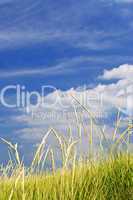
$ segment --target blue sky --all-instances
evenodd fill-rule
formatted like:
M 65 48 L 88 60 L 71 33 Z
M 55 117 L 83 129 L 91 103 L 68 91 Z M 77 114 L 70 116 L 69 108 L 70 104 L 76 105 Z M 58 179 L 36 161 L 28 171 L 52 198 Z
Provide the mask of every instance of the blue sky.
M 107 77 L 99 78 L 97 77 L 106 75 L 103 70 L 107 70 L 112 73 L 112 70 L 124 64 L 129 64 L 132 73 L 133 53 L 132 39 L 133 31 L 133 0 L 84 0 L 80 1 L 74 0 L 40 0 L 36 1 L 30 0 L 1 0 L 0 3 L 0 89 L 7 85 L 14 84 L 26 85 L 27 90 L 31 91 L 35 90 L 40 91 L 41 85 L 51 85 L 63 91 L 68 91 L 72 88 L 76 89 L 85 85 L 92 88 L 97 88 L 99 84 L 108 85 L 112 83 L 116 84 L 116 80 Z M 16 109 L 7 109 L 2 106 L 0 108 L 1 113 L 0 118 L 0 136 L 10 139 L 17 142 L 26 147 L 26 155 L 28 155 L 28 150 L 33 143 L 31 137 L 28 141 L 21 136 L 21 130 L 26 130 L 30 132 L 30 128 L 33 128 L 32 123 L 28 124 L 27 121 L 16 122 L 15 117 L 23 116 L 22 110 Z M 6 149 L 1 143 L 1 150 L 5 156 Z M 42 125 L 37 124 L 37 127 L 33 127 L 39 130 L 43 129 Z M 14 101 L 14 94 L 8 96 L 9 100 Z M 123 69 L 121 67 L 118 73 L 120 74 Z M 127 74 L 130 69 L 126 66 Z M 124 77 L 125 82 L 128 78 Z M 119 76 L 115 78 L 122 79 Z M 120 85 L 122 88 L 123 81 Z

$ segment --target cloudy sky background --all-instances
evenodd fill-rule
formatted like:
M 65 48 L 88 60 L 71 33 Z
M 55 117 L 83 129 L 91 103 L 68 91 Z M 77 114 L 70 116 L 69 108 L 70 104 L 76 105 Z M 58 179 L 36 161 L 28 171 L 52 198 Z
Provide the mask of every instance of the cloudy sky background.
M 125 110 L 125 118 L 127 117 L 125 109 L 126 103 L 123 93 L 125 94 L 123 90 L 132 84 L 133 68 L 133 49 L 132 45 L 133 25 L 133 0 L 85 0 L 81 1 L 71 0 L 66 1 L 62 0 L 52 1 L 54 0 L 40 0 L 36 1 L 30 0 L 0 0 L 0 87 L 1 89 L 7 85 L 13 85 L 17 84 L 24 85 L 28 91 L 40 91 L 42 85 L 51 85 L 57 88 L 62 98 L 63 102 L 70 106 L 66 109 L 69 114 L 73 109 L 71 103 L 70 94 L 74 94 L 78 97 L 83 94 L 90 96 L 94 96 L 94 94 L 103 94 L 103 103 L 101 108 L 99 102 L 95 101 L 92 112 L 96 113 L 96 110 L 105 116 L 98 121 L 101 126 L 106 125 L 109 139 L 113 127 L 111 125 L 115 117 L 117 107 Z M 1 105 L 0 108 L 1 113 L 0 118 L 0 136 L 20 144 L 21 150 L 28 161 L 31 156 L 33 147 L 38 143 L 46 132 L 48 128 L 52 126 L 63 131 L 69 126 L 75 128 L 71 119 L 60 119 L 60 117 L 52 120 L 46 119 L 39 120 L 26 113 L 24 109 L 10 109 L 6 108 Z M 58 116 L 62 108 L 58 105 L 50 106 L 56 96 L 55 92 L 52 92 L 46 96 L 47 107 L 43 108 L 32 108 L 36 114 L 41 112 L 54 111 Z M 5 145 L 1 144 L 1 162 L 5 159 L 7 152 Z M 15 95 L 13 91 L 6 96 L 9 102 L 15 102 Z M 133 108 L 130 104 L 128 111 Z

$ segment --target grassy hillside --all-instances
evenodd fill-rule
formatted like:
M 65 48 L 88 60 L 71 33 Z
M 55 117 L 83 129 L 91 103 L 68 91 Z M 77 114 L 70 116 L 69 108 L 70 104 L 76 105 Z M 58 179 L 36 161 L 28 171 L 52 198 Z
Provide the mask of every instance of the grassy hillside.
M 19 171 L 19 176 L 14 174 L 11 178 L 1 178 L 0 185 L 0 200 L 5 200 L 9 199 L 18 200 L 22 199 L 31 200 L 101 200 L 133 200 L 133 157 L 128 155 L 120 155 L 114 158 L 111 158 L 105 161 L 101 161 L 98 165 L 94 162 L 90 162 L 85 164 L 81 163 L 77 165 L 73 164 L 72 170 L 62 169 L 56 172 L 51 174 L 33 175 L 24 176 L 24 168 L 20 169 L 21 173 Z

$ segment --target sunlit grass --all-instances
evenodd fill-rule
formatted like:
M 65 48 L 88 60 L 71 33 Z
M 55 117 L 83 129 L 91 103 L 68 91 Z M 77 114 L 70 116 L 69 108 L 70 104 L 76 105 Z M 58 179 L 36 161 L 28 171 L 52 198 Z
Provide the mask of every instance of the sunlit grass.
M 25 199 L 32 200 L 36 199 L 43 200 L 47 199 L 64 200 L 68 199 L 77 200 L 91 200 L 96 199 L 94 200 L 104 199 L 111 200 L 109 199 L 116 200 L 128 200 L 133 199 L 133 157 L 128 155 L 119 155 L 114 158 L 110 158 L 99 163 L 85 163 L 87 164 L 79 163 L 76 167 L 74 164 L 71 170 L 63 169 L 60 170 L 55 173 L 50 174 L 30 175 L 24 177 L 23 172 L 24 174 L 23 167 L 20 171 L 22 172 L 17 177 L 5 178 L 1 178 L 0 185 L 0 199 L 11 199 L 16 200 Z
M 7 166 L 1 166 L 0 173 L 1 171 L 0 184 L 0 200 L 72 200 L 133 200 L 133 155 L 128 150 L 129 143 L 127 141 L 130 131 L 128 126 L 119 136 L 117 133 L 120 122 L 119 113 L 118 113 L 116 125 L 114 132 L 112 134 L 112 143 L 108 143 L 108 140 L 106 140 L 106 134 L 103 129 L 99 128 L 99 136 L 100 140 L 99 147 L 99 151 L 98 155 L 93 155 L 94 146 L 93 135 L 94 133 L 95 119 L 92 113 L 75 99 L 77 101 L 84 111 L 88 113 L 90 121 L 87 138 L 88 140 L 88 154 L 84 157 L 77 152 L 76 145 L 80 143 L 82 139 L 81 124 L 77 116 L 78 135 L 79 135 L 77 139 L 73 139 L 71 131 L 69 131 L 69 137 L 65 138 L 52 128 L 46 133 L 36 151 L 33 159 L 29 167 L 24 166 L 24 163 L 19 154 L 17 144 L 13 144 L 5 139 L 1 138 L 3 142 L 7 144 L 9 155 L 9 161 Z M 58 170 L 55 163 L 56 159 L 52 148 L 46 148 L 47 140 L 51 133 L 56 138 L 60 151 L 61 166 Z M 104 147 L 102 143 L 102 138 L 107 142 L 108 148 L 108 152 L 105 157 Z M 49 159 L 51 166 L 51 170 L 48 172 L 44 170 L 47 159 Z M 118 151 L 120 144 L 125 144 L 127 148 L 125 152 Z

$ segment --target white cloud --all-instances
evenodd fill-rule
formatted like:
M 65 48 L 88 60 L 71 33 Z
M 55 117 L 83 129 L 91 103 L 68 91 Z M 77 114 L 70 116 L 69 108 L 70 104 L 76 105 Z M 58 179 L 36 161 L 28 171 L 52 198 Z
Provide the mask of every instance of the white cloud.
M 105 70 L 103 75 L 98 78 L 101 78 L 106 80 L 117 79 L 132 79 L 133 75 L 133 65 L 126 64 L 122 65 L 118 66 L 120 67 L 114 68 L 111 70 Z
M 129 85 L 133 86 L 133 82 L 129 78 L 123 71 L 123 68 L 128 72 L 131 66 L 127 65 L 123 65 L 113 69 L 108 72 L 109 73 L 108 77 L 112 79 L 117 77 L 122 79 L 114 83 L 106 85 L 107 84 L 100 84 L 95 87 L 91 89 L 82 89 L 84 88 L 71 89 L 65 92 L 61 91 L 54 92 L 44 97 L 45 99 L 45 103 L 43 107 L 41 106 L 38 107 L 32 106 L 29 108 L 32 112 L 32 115 L 28 115 L 23 112 L 20 116 L 14 118 L 13 120 L 26 124 L 27 128 L 19 130 L 20 137 L 26 139 L 32 139 L 37 140 L 42 137 L 46 130 L 52 127 L 65 134 L 67 133 L 68 127 L 72 128 L 74 135 L 78 133 L 77 125 L 84 123 L 84 129 L 82 129 L 82 134 L 87 133 L 90 128 L 90 123 L 89 119 L 90 117 L 83 109 L 79 109 L 79 105 L 73 100 L 72 95 L 88 108 L 95 117 L 97 122 L 100 120 L 103 120 L 109 117 L 113 114 L 113 110 L 121 108 L 121 110 L 124 109 L 127 111 L 127 96 L 123 94 L 123 89 L 128 87 Z M 97 124 L 94 131 L 98 140 L 100 131 Z M 108 139 L 112 137 L 110 130 L 106 131 L 106 136 Z M 56 104 L 52 104 L 57 99 L 60 95 L 61 104 L 59 100 Z M 110 126 L 106 124 L 99 124 L 100 129 L 105 125 Z M 76 117 L 74 110 L 75 106 L 77 109 L 77 115 Z M 104 71 L 103 78 L 106 74 Z M 122 96 L 118 95 L 122 92 Z M 77 116 L 78 116 L 78 121 L 77 123 Z

